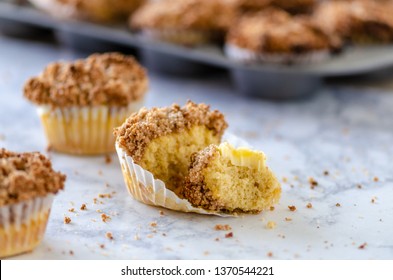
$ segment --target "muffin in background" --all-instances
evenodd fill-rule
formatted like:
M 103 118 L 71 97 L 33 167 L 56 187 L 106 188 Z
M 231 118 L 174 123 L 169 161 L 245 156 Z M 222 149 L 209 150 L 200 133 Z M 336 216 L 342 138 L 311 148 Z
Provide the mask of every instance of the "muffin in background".
M 145 37 L 164 41 L 176 44 L 188 46 L 193 46 L 205 44 L 218 41 L 224 37 L 225 33 L 233 22 L 236 16 L 236 10 L 229 0 L 159 0 L 161 1 L 148 2 L 135 12 L 130 18 L 130 28 L 139 31 Z
M 93 54 L 86 59 L 73 62 L 59 62 L 48 65 L 39 76 L 29 79 L 26 83 L 24 89 L 24 96 L 36 105 L 48 140 L 49 147 L 59 152 L 82 155 L 92 155 L 108 153 L 115 151 L 113 132 L 113 128 L 121 125 L 128 116 L 142 107 L 144 99 L 148 86 L 148 79 L 145 71 L 134 58 L 116 53 L 109 53 L 105 54 Z
M 114 1 L 108 0 L 28 0 L 36 7 L 56 17 L 63 18 L 72 18 L 92 21 L 106 23 L 125 21 L 130 14 L 131 14 L 147 0 L 118 0 Z
M 247 14 L 241 17 L 236 24 L 233 25 L 228 34 L 225 47 L 225 52 L 229 58 L 237 61 L 246 62 L 279 63 L 312 63 L 322 61 L 329 57 L 331 53 L 341 49 L 341 41 L 336 36 L 330 36 L 312 22 L 309 17 L 297 16 L 293 16 L 282 10 L 273 8 L 269 8 L 257 13 Z
M 220 144 L 222 135 L 227 127 L 223 114 L 216 110 L 210 110 L 210 106 L 203 104 L 196 104 L 192 102 L 188 102 L 185 106 L 181 107 L 176 104 L 169 107 L 148 109 L 144 108 L 132 115 L 118 128 L 115 131 L 117 146 L 119 147 L 118 152 L 132 157 L 133 162 L 153 174 L 155 178 L 163 181 L 168 189 L 179 195 L 184 184 L 184 180 L 187 174 L 192 154 L 202 149 L 211 144 Z M 122 164 L 123 172 L 129 190 L 132 194 L 137 193 L 140 186 L 125 168 L 125 164 Z M 119 153 L 120 160 L 123 161 L 123 159 Z
M 326 1 L 321 3 L 316 9 L 313 15 L 313 19 L 316 24 L 327 33 L 336 35 L 350 42 L 359 44 L 376 43 L 386 43 L 393 42 L 393 4 L 386 1 L 354 0 L 337 0 L 335 1 Z
M 191 202 L 194 207 L 199 207 L 207 210 L 231 213 L 258 213 L 269 208 L 279 201 L 281 191 L 281 187 L 279 182 L 272 172 L 266 165 L 266 156 L 261 152 L 251 150 L 247 148 L 235 148 L 226 142 L 219 145 L 211 145 L 199 152 L 192 155 L 191 163 L 189 171 L 183 191 L 184 198 Z
M 38 153 L 16 153 L 8 151 L 4 149 L 0 149 L 0 252 L 0 258 L 12 256 L 33 250 L 40 243 L 43 238 L 45 231 L 53 200 L 56 193 L 63 189 L 66 176 L 53 170 L 50 160 Z

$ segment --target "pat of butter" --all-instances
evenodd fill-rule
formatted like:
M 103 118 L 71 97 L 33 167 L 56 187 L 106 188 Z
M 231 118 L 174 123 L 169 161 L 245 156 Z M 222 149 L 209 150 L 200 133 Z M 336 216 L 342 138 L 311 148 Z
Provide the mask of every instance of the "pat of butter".
M 266 168 L 266 157 L 264 153 L 260 151 L 255 151 L 245 147 L 235 148 L 230 144 L 225 142 L 219 145 L 218 149 L 219 149 L 221 155 L 229 159 L 233 165 L 238 166 L 243 166 L 256 169 L 261 170 Z

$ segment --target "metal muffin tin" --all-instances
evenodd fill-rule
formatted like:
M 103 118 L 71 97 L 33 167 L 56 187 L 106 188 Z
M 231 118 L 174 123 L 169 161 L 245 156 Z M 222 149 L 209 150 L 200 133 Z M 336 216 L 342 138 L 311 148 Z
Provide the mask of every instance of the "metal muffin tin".
M 319 63 L 304 65 L 243 64 L 228 59 L 223 52 L 221 46 L 212 46 L 189 48 L 170 44 L 163 42 L 147 40 L 129 31 L 126 26 L 106 26 L 80 21 L 56 19 L 26 4 L 14 4 L 9 1 L 0 0 L 0 32 L 22 36 L 31 36 L 41 33 L 53 32 L 60 41 L 73 47 L 93 51 L 103 51 L 123 49 L 128 52 L 135 50 L 139 52 L 143 62 L 148 68 L 162 72 L 180 75 L 196 75 L 207 72 L 211 68 L 227 69 L 230 73 L 239 92 L 246 95 L 277 99 L 294 98 L 314 93 L 323 83 L 325 78 L 350 76 L 368 73 L 393 66 L 393 45 L 382 45 L 347 47 L 342 53 L 335 55 L 330 59 Z

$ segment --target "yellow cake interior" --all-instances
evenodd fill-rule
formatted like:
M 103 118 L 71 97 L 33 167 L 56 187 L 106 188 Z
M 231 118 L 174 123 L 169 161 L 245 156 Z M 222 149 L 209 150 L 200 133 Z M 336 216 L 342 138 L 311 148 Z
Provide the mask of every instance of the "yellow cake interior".
M 204 126 L 196 126 L 188 130 L 185 130 L 160 137 L 150 142 L 146 150 L 142 159 L 139 163 L 143 168 L 153 173 L 155 177 L 162 180 L 167 185 L 165 186 L 179 195 L 189 168 L 192 154 L 201 150 L 211 144 L 218 144 L 220 141 L 220 137 L 213 134 L 215 133 Z
M 210 164 L 203 170 L 204 182 L 211 193 L 212 197 L 224 208 L 228 211 L 255 212 L 259 212 L 270 207 L 279 200 L 281 189 L 278 181 L 272 172 L 266 165 L 266 156 L 261 152 L 252 150 L 245 148 L 235 148 L 226 142 L 218 146 L 219 156 L 215 156 Z

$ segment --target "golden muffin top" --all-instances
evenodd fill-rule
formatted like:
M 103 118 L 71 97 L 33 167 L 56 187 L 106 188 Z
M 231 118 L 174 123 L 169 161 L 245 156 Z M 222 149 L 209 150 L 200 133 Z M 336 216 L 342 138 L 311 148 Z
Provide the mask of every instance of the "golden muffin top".
M 196 126 L 205 126 L 215 134 L 221 137 L 228 126 L 222 113 L 217 110 L 210 110 L 210 106 L 203 104 L 196 104 L 190 101 L 185 106 L 181 107 L 176 103 L 169 107 L 148 109 L 143 108 L 137 113 L 132 114 L 123 125 L 115 129 L 114 133 L 117 139 L 117 143 L 126 151 L 129 156 L 133 157 L 134 161 L 139 161 L 143 156 L 145 150 L 151 141 L 159 137 L 186 130 Z
M 295 17 L 282 10 L 273 8 L 269 8 L 260 12 L 246 15 L 244 16 L 231 28 L 227 37 L 227 43 L 256 52 L 276 54 L 301 54 L 313 51 L 328 50 L 337 48 L 341 45 L 340 41 L 330 37 L 307 18 L 303 17 Z
M 85 59 L 77 60 L 74 62 L 59 62 L 48 65 L 40 75 L 32 78 L 27 81 L 24 88 L 24 93 L 25 97 L 35 104 L 42 105 L 49 105 L 53 107 L 86 106 L 97 106 L 101 105 L 116 106 L 126 106 L 131 102 L 139 100 L 144 96 L 148 86 L 148 80 L 146 72 L 134 58 L 117 53 L 109 53 L 105 54 L 94 54 Z
M 35 198 L 36 197 L 43 197 L 50 193 L 55 194 L 60 190 L 64 188 L 64 183 L 66 179 L 66 176 L 52 169 L 52 165 L 50 160 L 38 152 L 30 153 L 16 153 L 8 151 L 4 149 L 0 149 L 0 206 L 8 205 Z
M 206 31 L 222 31 L 227 30 L 233 21 L 236 13 L 235 6 L 228 0 L 163 0 L 159 1 L 148 2 L 134 13 L 130 19 L 131 28 L 141 29 L 145 28 L 160 29 L 181 30 L 188 29 Z

